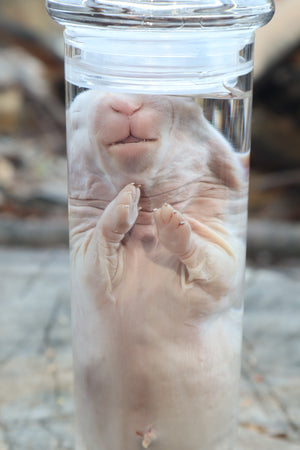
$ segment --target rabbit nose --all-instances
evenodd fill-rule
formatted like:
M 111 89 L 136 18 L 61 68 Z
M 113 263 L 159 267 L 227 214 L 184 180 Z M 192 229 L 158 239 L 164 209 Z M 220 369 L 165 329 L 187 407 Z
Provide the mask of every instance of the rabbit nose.
M 140 102 L 135 99 L 129 99 L 115 98 L 111 103 L 111 107 L 114 112 L 123 114 L 127 116 L 131 116 L 135 113 L 140 110 L 142 106 L 141 102 Z

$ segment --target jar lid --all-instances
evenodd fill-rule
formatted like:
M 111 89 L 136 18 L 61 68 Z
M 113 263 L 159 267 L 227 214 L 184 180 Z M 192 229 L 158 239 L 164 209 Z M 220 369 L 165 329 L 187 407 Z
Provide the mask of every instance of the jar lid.
M 273 0 L 46 0 L 46 6 L 50 15 L 58 22 L 65 25 L 89 25 L 111 27 L 135 27 L 140 29 L 171 28 L 199 28 L 218 29 L 222 28 L 255 29 L 264 25 L 270 21 L 274 12 L 274 5 Z

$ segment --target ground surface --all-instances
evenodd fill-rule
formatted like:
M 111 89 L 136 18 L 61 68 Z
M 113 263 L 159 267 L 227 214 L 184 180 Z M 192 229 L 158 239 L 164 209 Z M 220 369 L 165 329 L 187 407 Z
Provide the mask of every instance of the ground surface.
M 0 450 L 65 450 L 73 448 L 73 418 L 70 328 L 68 253 L 66 249 L 49 249 L 27 250 L 0 248 L 0 293 L 1 305 L 0 326 L 1 332 L 0 367 Z M 247 269 L 246 302 L 244 326 L 244 344 L 240 410 L 240 428 L 238 450 L 299 450 L 300 436 L 300 353 L 299 345 L 300 331 L 299 323 L 300 305 L 300 263 L 273 269 Z

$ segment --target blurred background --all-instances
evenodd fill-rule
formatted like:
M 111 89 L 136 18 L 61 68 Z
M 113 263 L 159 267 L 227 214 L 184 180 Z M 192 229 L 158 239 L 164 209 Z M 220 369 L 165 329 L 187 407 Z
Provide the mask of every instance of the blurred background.
M 71 338 L 67 219 L 67 180 L 62 29 L 47 16 L 43 0 L 0 0 L 0 305 L 0 450 L 69 450 L 74 449 Z M 300 353 L 299 349 L 300 279 L 300 0 L 275 0 L 277 10 L 273 20 L 256 34 L 256 42 L 248 239 L 248 266 L 246 272 L 244 335 L 240 408 L 239 450 L 298 450 L 300 441 Z
M 43 0 L 0 0 L 0 134 L 0 244 L 27 245 L 67 245 L 67 199 L 64 106 L 63 51 L 62 28 L 53 22 L 46 13 Z M 251 172 L 249 211 L 248 258 L 257 264 L 270 264 L 284 256 L 295 257 L 300 256 L 300 236 L 299 231 L 300 209 L 300 53 L 300 0 L 276 0 L 277 13 L 270 24 L 257 32 L 256 42 Z

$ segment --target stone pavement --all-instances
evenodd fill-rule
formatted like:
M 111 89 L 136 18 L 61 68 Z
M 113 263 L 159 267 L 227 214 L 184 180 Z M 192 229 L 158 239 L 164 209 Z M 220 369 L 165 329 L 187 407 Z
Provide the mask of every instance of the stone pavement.
M 0 252 L 0 300 L 1 304 L 0 325 L 1 334 L 0 357 L 0 450 L 65 450 L 73 448 L 72 362 L 71 358 L 68 251 L 64 249 L 15 249 L 1 247 Z M 244 326 L 244 344 L 240 409 L 240 428 L 238 450 L 295 450 L 300 448 L 300 282 L 300 264 L 278 269 L 247 269 L 246 302 Z

